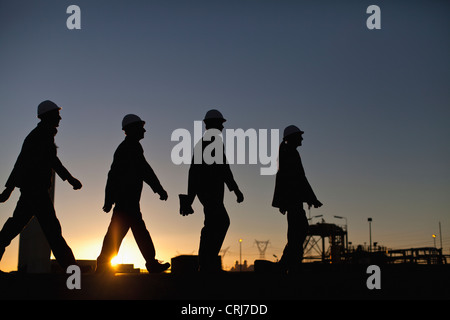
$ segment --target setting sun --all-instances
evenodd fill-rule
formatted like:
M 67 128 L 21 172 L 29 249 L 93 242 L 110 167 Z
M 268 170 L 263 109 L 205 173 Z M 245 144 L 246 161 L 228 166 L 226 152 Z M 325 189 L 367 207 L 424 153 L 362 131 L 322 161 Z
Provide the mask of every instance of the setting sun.
M 112 258 L 110 264 L 111 262 L 111 266 L 115 267 L 118 263 L 119 265 L 119 258 L 118 256 L 114 256 L 116 257 Z
M 122 243 L 120 249 L 118 253 L 115 257 L 111 259 L 111 265 L 114 267 L 121 264 L 131 264 L 135 266 L 133 267 L 144 269 L 145 267 L 145 261 L 140 252 L 135 242 L 133 237 L 127 236 Z

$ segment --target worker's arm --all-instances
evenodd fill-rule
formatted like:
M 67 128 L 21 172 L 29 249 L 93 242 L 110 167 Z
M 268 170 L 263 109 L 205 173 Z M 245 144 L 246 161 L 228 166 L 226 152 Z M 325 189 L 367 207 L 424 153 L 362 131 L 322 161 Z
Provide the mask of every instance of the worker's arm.
M 153 170 L 145 158 L 144 155 L 142 147 L 141 147 L 137 155 L 139 168 L 142 170 L 143 177 L 143 181 L 149 185 L 155 193 L 159 193 L 160 199 L 164 201 L 168 199 L 168 195 L 160 183 L 160 182 Z
M 71 184 L 74 190 L 82 189 L 82 185 L 80 181 L 72 176 L 68 170 L 63 166 L 61 162 L 57 156 L 56 155 L 53 161 L 53 166 L 52 166 L 55 171 L 62 180 L 65 181 L 67 180 L 69 184 Z
M 0 194 L 0 203 L 6 202 L 9 198 L 15 187 L 13 186 L 11 187 L 6 187 L 4 191 Z
M 239 203 L 243 202 L 244 198 L 243 194 L 240 190 L 235 180 L 230 168 L 229 164 L 226 158 L 225 151 L 224 149 L 223 156 L 224 160 L 222 165 L 225 166 L 224 171 L 224 177 L 225 183 L 230 191 L 232 191 L 235 193 L 237 200 L 235 200 Z

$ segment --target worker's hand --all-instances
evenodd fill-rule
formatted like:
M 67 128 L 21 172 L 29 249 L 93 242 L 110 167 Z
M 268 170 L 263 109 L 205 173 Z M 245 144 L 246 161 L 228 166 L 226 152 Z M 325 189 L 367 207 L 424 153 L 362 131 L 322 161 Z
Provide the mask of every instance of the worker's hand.
M 237 189 L 234 191 L 237 198 L 237 202 L 239 203 L 243 202 L 244 198 L 243 194 L 242 193 L 239 189 Z
M 287 210 L 286 208 L 280 208 L 279 211 L 281 213 L 284 215 L 286 214 Z
M 194 213 L 194 211 L 192 207 L 193 206 L 187 205 L 183 206 L 180 206 L 180 208 L 179 213 L 183 216 L 187 216 Z
M 11 194 L 14 189 L 15 188 L 6 188 L 0 195 L 0 203 L 6 202 L 9 198 Z
M 194 213 L 194 211 L 192 207 L 193 199 L 195 197 L 183 194 L 179 194 L 180 204 L 180 208 L 179 213 L 183 216 L 187 216 Z
M 159 196 L 160 196 L 160 200 L 166 201 L 168 199 L 168 195 L 166 191 L 163 189 L 162 191 L 158 192 Z
M 113 204 L 105 203 L 103 207 L 103 211 L 107 213 L 109 213 L 111 209 Z
M 72 177 L 68 178 L 68 182 L 72 185 L 74 190 L 78 190 L 82 188 L 82 186 L 81 182 L 77 179 L 71 176 Z
M 308 209 L 309 209 L 313 206 L 314 208 L 318 208 L 322 206 L 323 205 L 319 200 L 315 200 L 311 202 L 308 202 Z

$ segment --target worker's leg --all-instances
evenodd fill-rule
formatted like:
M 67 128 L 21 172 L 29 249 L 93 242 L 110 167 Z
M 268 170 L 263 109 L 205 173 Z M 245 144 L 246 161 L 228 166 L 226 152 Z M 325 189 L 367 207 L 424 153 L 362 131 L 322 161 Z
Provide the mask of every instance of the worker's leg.
M 105 235 L 101 252 L 97 260 L 97 268 L 102 267 L 109 267 L 110 262 L 112 258 L 117 255 L 122 241 L 125 236 L 130 228 L 129 221 L 124 211 L 114 208 L 110 224 L 107 231 L 106 235 Z
M 0 261 L 6 248 L 17 235 L 21 232 L 31 219 L 33 216 L 32 206 L 30 206 L 30 199 L 27 195 L 22 193 L 18 201 L 12 217 L 7 219 L 0 233 Z
M 200 269 L 207 271 L 217 269 L 217 256 L 218 256 L 230 224 L 230 220 L 227 212 L 222 202 L 203 202 L 205 215 L 204 226 L 201 231 L 201 235 L 199 251 L 199 259 Z
M 62 231 L 60 223 L 56 216 L 53 204 L 47 191 L 44 191 L 36 195 L 35 201 L 36 209 L 36 216 L 49 244 L 55 258 L 63 269 L 65 270 L 68 266 L 76 264 L 75 258 L 71 249 L 66 242 L 62 235 Z
M 283 252 L 283 255 L 281 259 L 282 264 L 287 265 L 287 269 L 292 269 L 297 268 L 300 264 L 303 258 L 303 245 L 307 235 L 308 227 L 308 223 L 305 211 L 300 207 L 295 207 L 287 209 L 287 217 L 288 227 L 287 236 L 288 242 Z
M 141 212 L 137 212 L 132 214 L 134 215 L 131 217 L 130 226 L 137 244 L 146 262 L 154 262 L 156 253 L 154 245 L 151 237 L 147 229 L 144 221 L 143 221 Z
M 156 253 L 154 245 L 151 237 L 142 218 L 142 215 L 140 211 L 136 211 L 138 212 L 133 212 L 130 223 L 132 231 L 138 246 L 143 256 L 146 261 L 146 266 L 147 270 L 151 273 L 158 273 L 162 272 L 166 270 L 170 267 L 170 263 L 160 263 L 155 259 Z

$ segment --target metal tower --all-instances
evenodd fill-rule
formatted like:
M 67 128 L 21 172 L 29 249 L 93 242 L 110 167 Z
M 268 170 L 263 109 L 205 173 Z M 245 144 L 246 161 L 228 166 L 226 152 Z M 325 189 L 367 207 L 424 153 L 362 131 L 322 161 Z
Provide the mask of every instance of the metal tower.
M 222 253 L 222 258 L 223 260 L 230 247 L 229 246 L 226 248 L 219 251 Z
M 265 258 L 265 253 L 269 243 L 269 240 L 265 241 L 261 241 L 255 240 L 255 242 L 258 248 L 260 255 L 260 259 L 264 260 Z

